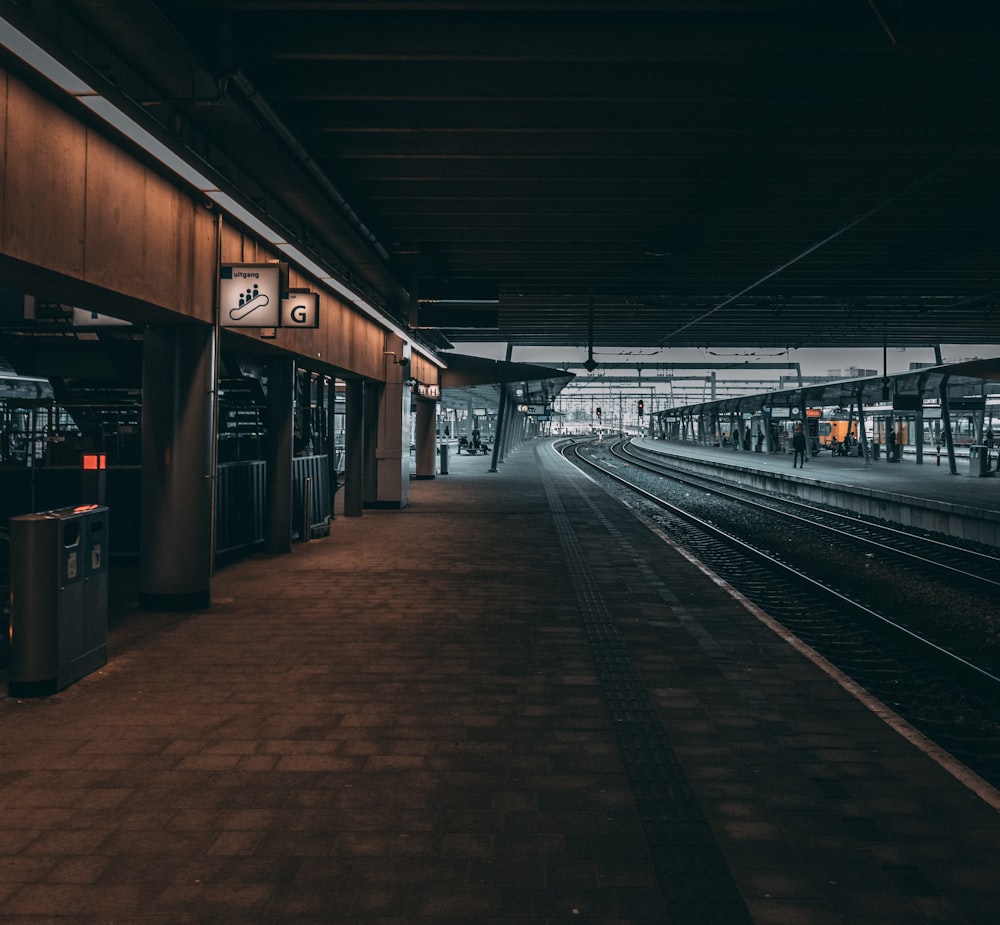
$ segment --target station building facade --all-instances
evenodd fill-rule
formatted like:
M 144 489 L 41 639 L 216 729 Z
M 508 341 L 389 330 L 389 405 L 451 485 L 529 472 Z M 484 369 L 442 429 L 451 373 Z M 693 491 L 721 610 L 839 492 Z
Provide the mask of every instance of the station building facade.
M 344 513 L 359 516 L 365 506 L 406 507 L 411 474 L 434 473 L 434 416 L 444 362 L 359 288 L 353 288 L 220 188 L 201 189 L 201 174 L 142 149 L 142 134 L 125 138 L 111 126 L 91 97 L 26 73 L 0 72 L 0 287 L 3 291 L 3 356 L 11 377 L 45 377 L 59 382 L 130 386 L 141 403 L 126 426 L 112 425 L 83 447 L 107 455 L 109 435 L 117 445 L 133 435 L 142 457 L 106 475 L 118 496 L 118 536 L 129 535 L 142 547 L 140 597 L 147 609 L 207 606 L 220 537 L 251 507 L 257 535 L 270 551 L 287 551 L 296 533 L 311 530 L 311 515 L 300 512 L 304 480 L 312 486 L 312 501 L 329 499 L 342 479 Z M 39 478 L 4 465 L 5 495 L 23 505 Z M 241 427 L 235 399 L 240 391 L 256 391 L 254 425 Z M 85 428 L 59 434 L 58 421 L 48 421 L 47 440 L 86 441 Z M 11 451 L 18 435 L 8 415 L 6 445 Z M 259 464 L 224 476 L 233 463 Z M 303 455 L 318 457 L 310 467 L 296 462 Z M 274 314 L 256 311 L 265 300 Z M 132 491 L 119 491 L 131 477 Z M 421 444 L 411 458 L 411 441 Z

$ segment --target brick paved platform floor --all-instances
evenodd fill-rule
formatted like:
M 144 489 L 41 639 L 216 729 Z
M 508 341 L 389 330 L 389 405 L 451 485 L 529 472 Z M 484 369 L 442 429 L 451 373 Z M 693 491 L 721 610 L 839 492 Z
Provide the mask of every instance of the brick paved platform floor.
M 409 508 L 336 519 L 329 538 L 298 546 L 287 556 L 254 556 L 217 574 L 209 611 L 176 615 L 128 611 L 114 622 L 107 667 L 46 700 L 0 699 L 0 923 L 364 925 L 463 923 L 795 923 L 994 922 L 1000 920 L 1000 819 L 996 811 L 886 726 L 605 494 L 538 443 L 522 446 L 493 474 L 487 457 L 452 457 L 450 475 L 412 483 Z

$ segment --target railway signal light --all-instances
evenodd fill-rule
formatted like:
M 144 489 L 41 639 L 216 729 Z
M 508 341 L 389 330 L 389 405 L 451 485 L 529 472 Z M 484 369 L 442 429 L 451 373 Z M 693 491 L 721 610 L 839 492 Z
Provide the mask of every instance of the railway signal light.
M 638 399 L 638 416 L 643 416 L 644 412 L 644 403 L 643 399 Z
M 595 409 L 596 411 L 596 415 L 598 419 L 600 419 L 602 414 L 602 410 L 599 406 Z

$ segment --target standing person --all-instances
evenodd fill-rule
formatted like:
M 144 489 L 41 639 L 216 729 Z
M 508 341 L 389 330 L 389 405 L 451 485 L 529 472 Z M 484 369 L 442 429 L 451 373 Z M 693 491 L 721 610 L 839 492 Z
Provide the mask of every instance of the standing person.
M 765 437 L 762 429 L 758 427 L 756 442 L 756 452 L 761 454 Z
M 798 467 L 800 463 L 803 468 L 806 460 L 806 451 L 807 445 L 806 436 L 800 423 L 795 428 L 792 444 L 794 453 L 793 458 L 793 468 Z
M 887 429 L 887 438 L 888 460 L 890 462 L 897 462 L 896 451 L 896 436 L 894 428 L 891 427 Z

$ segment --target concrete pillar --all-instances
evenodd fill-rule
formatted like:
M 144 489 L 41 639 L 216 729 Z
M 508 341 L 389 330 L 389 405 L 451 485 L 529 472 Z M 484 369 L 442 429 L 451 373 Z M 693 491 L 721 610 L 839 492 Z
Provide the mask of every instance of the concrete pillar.
M 213 404 L 215 385 L 215 336 L 213 328 L 194 325 L 154 325 L 146 327 L 143 349 L 141 544 L 139 591 L 140 605 L 146 610 L 176 611 L 208 608 L 213 564 Z
M 416 445 L 415 474 L 417 479 L 431 479 L 435 478 L 437 440 L 436 435 L 436 403 L 433 401 L 416 399 L 415 403 L 416 417 L 414 440 Z
M 522 413 L 517 411 L 517 399 L 513 395 L 508 397 L 508 405 L 509 423 L 507 429 L 507 434 L 505 439 L 504 454 L 505 459 L 510 456 L 520 440 L 521 425 L 523 416 Z
M 291 553 L 293 524 L 292 504 L 293 500 L 292 482 L 295 376 L 295 358 L 270 358 L 266 364 L 267 385 L 265 458 L 267 465 L 267 495 L 264 528 L 266 550 L 272 554 Z
M 399 361 L 403 354 L 403 339 L 389 335 L 386 350 L 392 352 L 385 356 L 386 381 L 380 397 L 378 419 L 378 432 L 376 448 L 377 476 L 377 506 L 384 508 L 403 508 L 407 505 L 410 473 L 410 435 L 411 389 L 405 382 L 409 375 L 409 367 Z
M 364 413 L 365 399 L 365 384 L 363 380 L 348 380 L 346 384 L 345 403 L 345 461 L 344 516 L 362 516 L 364 502 L 365 440 Z
M 407 505 L 411 463 L 410 456 L 410 390 L 401 383 L 390 382 L 385 384 L 379 405 L 378 434 L 376 447 L 377 481 L 376 506 L 383 508 L 403 508 Z

